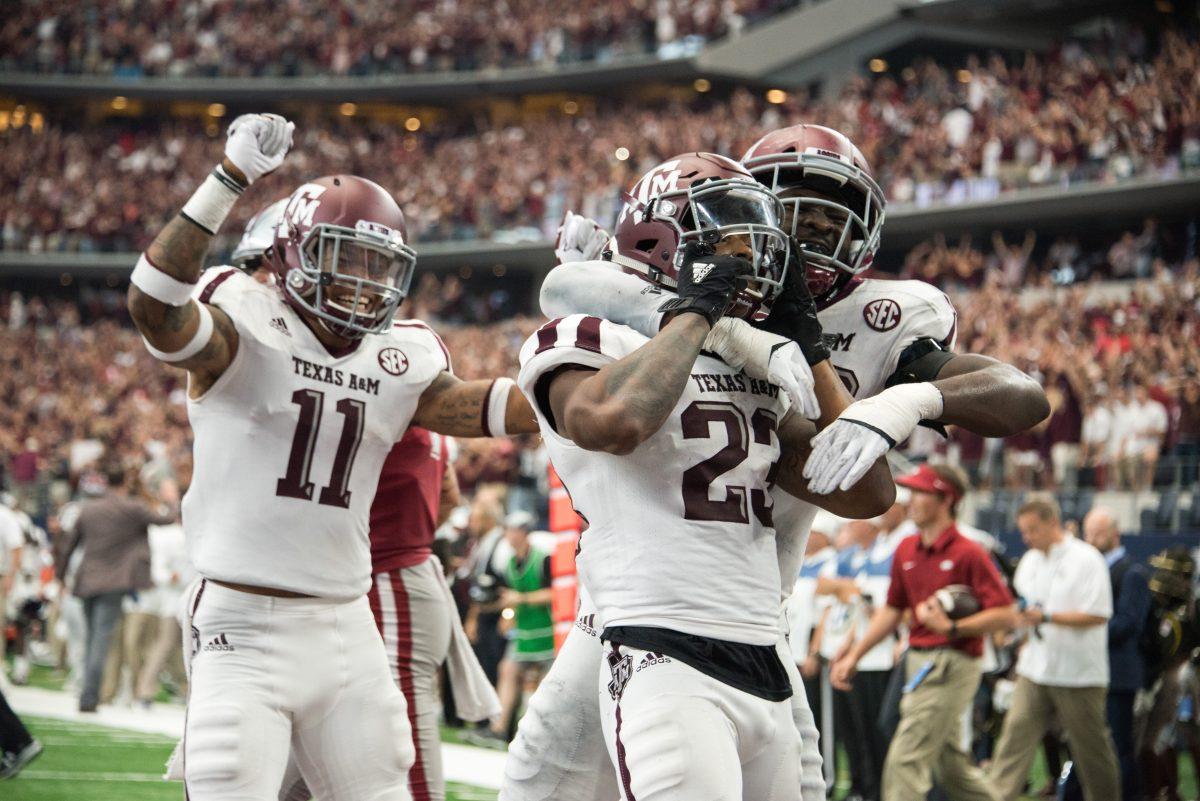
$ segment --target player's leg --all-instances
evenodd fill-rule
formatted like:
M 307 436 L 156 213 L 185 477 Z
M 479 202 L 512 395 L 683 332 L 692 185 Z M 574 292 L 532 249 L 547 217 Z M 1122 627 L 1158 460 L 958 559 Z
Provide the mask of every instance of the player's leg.
M 767 801 L 793 801 L 807 798 L 803 793 L 802 756 L 801 740 L 794 721 L 790 701 L 772 702 L 752 696 L 732 688 L 723 688 L 723 694 L 727 699 L 738 696 L 743 711 L 735 714 L 738 730 L 738 744 L 742 760 L 743 798 Z
M 623 801 L 738 801 L 743 798 L 741 757 L 738 750 L 738 731 L 724 708 L 718 682 L 679 661 L 635 648 L 604 643 L 598 687 L 601 719 L 609 755 L 615 765 Z M 798 754 L 791 765 L 798 775 Z
M 206 582 L 190 621 L 201 645 L 191 662 L 191 680 L 183 746 L 183 771 L 187 794 L 191 801 L 275 801 L 288 758 L 292 724 L 287 709 L 288 691 L 298 670 L 290 664 L 288 644 L 280 635 L 271 617 L 270 599 L 243 593 Z
M 414 733 L 415 759 L 409 774 L 409 789 L 415 801 L 442 801 L 445 796 L 436 686 L 440 667 L 446 660 L 452 631 L 450 615 L 457 612 L 448 607 L 441 584 L 440 567 L 436 560 L 430 559 L 416 566 L 398 571 L 398 582 L 393 593 L 396 617 L 394 624 L 398 632 L 395 651 L 390 648 L 389 631 L 391 624 L 386 615 L 377 617 L 390 660 L 395 655 L 393 676 L 405 697 L 409 721 Z M 375 594 L 380 593 L 380 576 L 376 576 Z M 411 633 L 406 647 L 404 629 Z
M 383 639 L 379 635 L 366 597 L 333 607 L 334 626 L 326 626 L 320 655 L 313 655 L 329 673 L 340 677 L 336 687 L 313 688 L 294 713 L 292 751 L 303 777 L 314 797 L 324 801 L 410 801 L 406 775 L 414 760 L 413 738 L 404 697 L 391 676 Z
M 818 731 L 803 679 L 793 659 L 786 640 L 780 639 L 779 654 L 793 689 L 793 694 L 789 702 L 792 719 L 800 741 L 801 801 L 824 801 L 826 793 Z
M 581 621 L 570 632 L 547 674 L 529 700 L 506 759 L 499 801 L 551 801 L 562 798 L 583 801 L 614 801 L 619 795 L 616 777 L 604 742 L 596 693 L 602 654 L 600 642 L 587 620 L 595 615 L 581 614 Z

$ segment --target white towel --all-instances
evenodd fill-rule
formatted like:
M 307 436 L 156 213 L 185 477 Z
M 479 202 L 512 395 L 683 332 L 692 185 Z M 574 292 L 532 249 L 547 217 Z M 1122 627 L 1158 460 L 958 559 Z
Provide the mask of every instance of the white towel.
M 457 714 L 464 720 L 479 721 L 491 719 L 500 713 L 501 705 L 498 697 L 483 671 L 474 652 L 457 613 L 457 607 L 449 586 L 446 581 L 441 563 L 433 557 L 446 602 L 452 611 L 452 635 L 446 663 Z

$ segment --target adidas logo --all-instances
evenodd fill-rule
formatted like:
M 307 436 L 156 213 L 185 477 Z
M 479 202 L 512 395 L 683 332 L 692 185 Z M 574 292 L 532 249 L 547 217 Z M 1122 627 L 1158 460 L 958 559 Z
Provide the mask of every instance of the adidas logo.
M 580 615 L 575 622 L 575 626 L 589 635 L 595 637 L 598 633 L 595 624 L 595 614 Z
M 693 270 L 692 274 L 694 283 L 701 283 L 714 268 L 714 265 L 710 263 L 695 263 L 693 266 Z
M 672 660 L 661 653 L 653 652 L 647 652 L 634 672 L 639 672 L 644 669 L 656 665 L 672 663 Z
M 269 326 L 290 337 L 291 335 L 284 318 L 282 317 L 276 317 L 270 321 Z
M 228 643 L 225 633 L 221 633 L 204 646 L 202 650 L 206 652 L 213 651 L 226 651 L 231 652 L 235 650 L 234 646 Z

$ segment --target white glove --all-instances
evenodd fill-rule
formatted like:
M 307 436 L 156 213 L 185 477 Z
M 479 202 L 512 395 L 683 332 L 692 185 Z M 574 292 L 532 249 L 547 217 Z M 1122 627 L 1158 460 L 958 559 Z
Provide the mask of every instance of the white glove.
M 802 472 L 803 477 L 809 480 L 809 491 L 818 494 L 829 494 L 837 490 L 846 491 L 860 480 L 879 457 L 909 437 L 921 420 L 939 418 L 943 412 L 943 398 L 940 391 L 929 382 L 894 386 L 872 397 L 857 401 L 846 408 L 832 424 L 814 436 L 811 442 L 812 450 Z
M 734 369 L 744 371 L 748 376 L 776 384 L 787 394 L 796 412 L 809 419 L 816 419 L 821 413 L 814 389 L 815 383 L 811 369 L 798 345 L 785 337 L 756 329 L 742 319 L 723 317 L 710 329 L 704 348 L 717 354 Z
M 609 235 L 597 222 L 568 210 L 559 228 L 555 246 L 555 253 L 559 264 L 583 261 L 596 260 L 605 249 L 610 239 Z
M 292 143 L 295 124 L 276 114 L 244 114 L 234 119 L 227 130 L 228 137 L 224 152 L 226 157 L 245 175 L 247 182 L 251 183 L 279 167 Z

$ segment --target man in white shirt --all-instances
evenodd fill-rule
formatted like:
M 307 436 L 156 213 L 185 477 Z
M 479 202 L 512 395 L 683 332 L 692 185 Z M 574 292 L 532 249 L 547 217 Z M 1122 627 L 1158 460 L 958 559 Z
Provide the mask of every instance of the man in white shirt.
M 5 646 L 4 632 L 7 626 L 6 612 L 8 599 L 20 567 L 22 550 L 25 542 L 24 531 L 17 513 L 0 503 L 0 662 L 3 661 Z
M 990 770 L 1000 797 L 1015 801 L 1023 791 L 1035 753 L 1052 719 L 1057 720 L 1064 730 L 1087 801 L 1109 801 L 1120 796 L 1115 748 L 1106 723 L 1105 703 L 1109 678 L 1106 623 L 1112 614 L 1112 593 L 1106 561 L 1097 549 L 1066 533 L 1061 526 L 1057 503 L 1049 496 L 1031 495 L 1018 510 L 1017 525 L 1029 549 L 1019 562 L 1013 584 L 1024 605 L 1022 620 L 1030 635 L 1017 661 L 1017 684 Z
M 1168 415 L 1165 407 L 1151 396 L 1146 386 L 1139 384 L 1134 390 L 1132 403 L 1130 403 L 1132 427 L 1125 451 L 1127 467 L 1131 485 L 1135 490 L 1148 489 L 1152 485 L 1156 467 L 1168 426 Z

